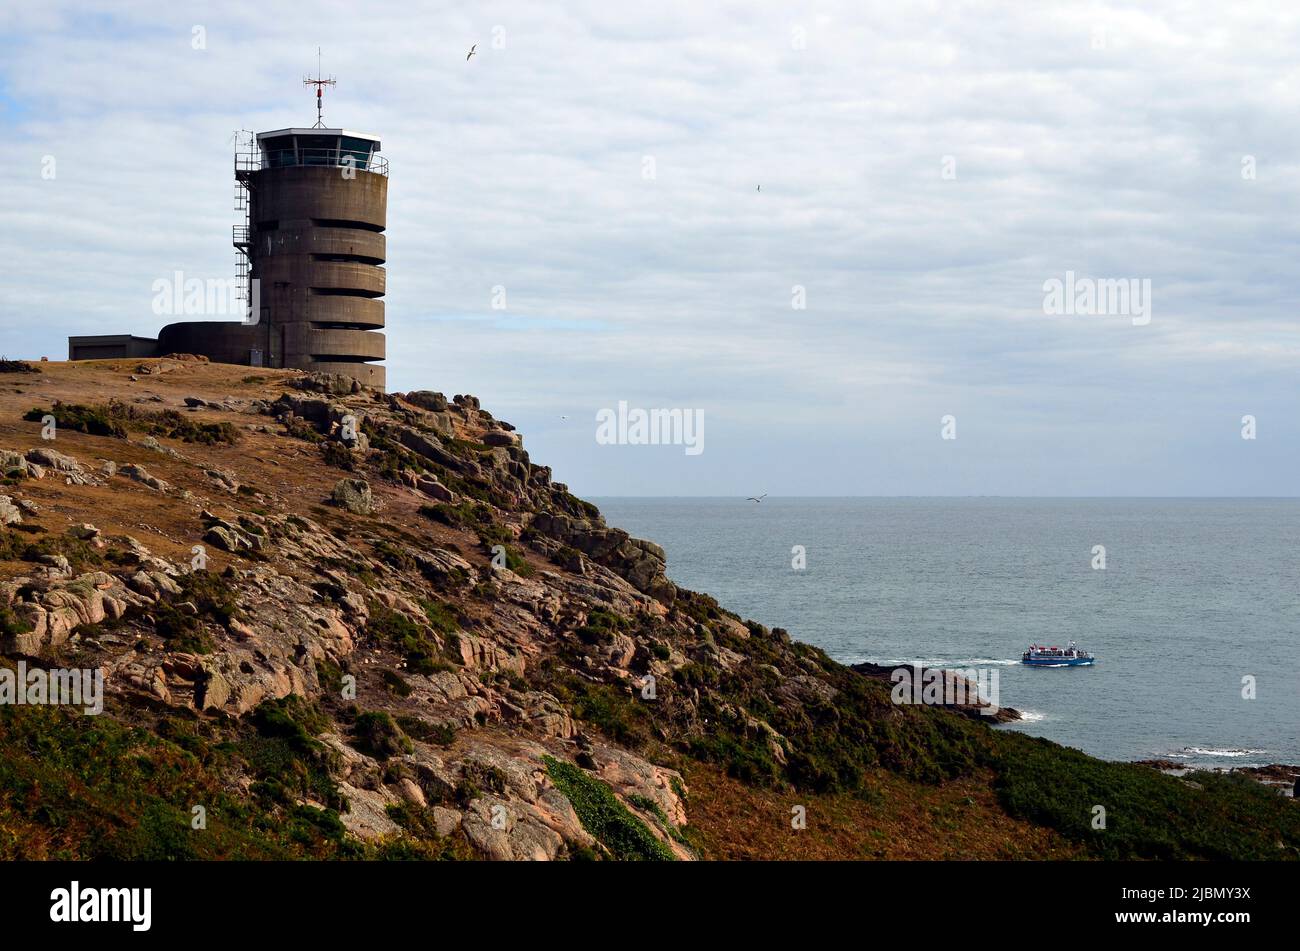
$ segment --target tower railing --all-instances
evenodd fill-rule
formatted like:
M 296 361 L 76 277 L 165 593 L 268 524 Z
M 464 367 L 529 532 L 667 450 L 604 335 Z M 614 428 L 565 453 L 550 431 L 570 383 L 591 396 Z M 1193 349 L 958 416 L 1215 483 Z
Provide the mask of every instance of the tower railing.
M 388 163 L 385 157 L 364 151 L 343 149 L 314 149 L 305 148 L 251 153 L 236 153 L 236 173 L 300 166 L 319 166 L 349 168 L 381 175 L 388 176 Z

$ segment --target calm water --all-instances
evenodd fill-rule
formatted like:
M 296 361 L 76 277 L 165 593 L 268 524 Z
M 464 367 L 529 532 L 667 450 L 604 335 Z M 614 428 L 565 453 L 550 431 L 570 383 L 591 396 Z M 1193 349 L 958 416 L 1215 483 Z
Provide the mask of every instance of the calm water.
M 1205 767 L 1300 761 L 1300 500 L 1004 499 L 769 499 L 759 504 L 733 499 L 598 499 L 609 523 L 660 543 L 668 552 L 668 574 L 677 584 L 714 595 L 726 607 L 822 648 L 839 661 L 998 668 L 1001 704 L 1022 710 L 1027 720 L 1013 727 L 1113 759 L 1170 758 Z M 1029 669 L 1018 664 L 1019 655 L 1030 642 L 1063 644 L 1072 638 L 1100 659 L 1092 669 Z M 1106 570 L 1092 569 L 1092 548 L 1099 543 L 1106 548 Z M 1242 677 L 1256 677 L 1257 700 L 1242 699 Z M 806 547 L 806 570 L 790 567 L 795 544 Z

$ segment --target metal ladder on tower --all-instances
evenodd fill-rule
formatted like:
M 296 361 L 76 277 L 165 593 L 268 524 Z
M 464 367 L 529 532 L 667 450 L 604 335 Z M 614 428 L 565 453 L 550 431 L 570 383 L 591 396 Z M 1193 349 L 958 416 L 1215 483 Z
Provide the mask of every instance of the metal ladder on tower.
M 241 213 L 241 223 L 232 227 L 232 244 L 236 251 L 236 285 L 235 298 L 243 302 L 246 323 L 254 323 L 258 315 L 251 313 L 251 187 L 251 177 L 259 163 L 255 138 L 251 132 L 241 131 L 236 134 L 234 210 Z

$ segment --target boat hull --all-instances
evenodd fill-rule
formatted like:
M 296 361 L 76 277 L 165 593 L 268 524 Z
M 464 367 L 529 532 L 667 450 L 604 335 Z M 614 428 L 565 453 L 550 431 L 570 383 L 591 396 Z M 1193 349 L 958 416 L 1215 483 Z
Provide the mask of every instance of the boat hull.
M 1054 658 L 1022 659 L 1022 665 L 1037 667 L 1061 667 L 1090 666 L 1095 663 L 1095 658 Z

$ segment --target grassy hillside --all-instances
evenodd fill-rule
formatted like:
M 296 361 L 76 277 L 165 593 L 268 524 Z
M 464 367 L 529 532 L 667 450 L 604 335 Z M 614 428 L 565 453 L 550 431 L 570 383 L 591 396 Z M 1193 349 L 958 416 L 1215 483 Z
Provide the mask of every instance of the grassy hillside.
M 0 379 L 1 512 L 0 662 L 104 670 L 105 714 L 89 717 L 64 707 L 0 706 L 0 854 L 7 858 L 634 859 L 761 858 L 1147 858 L 1264 859 L 1300 857 L 1300 808 L 1250 780 L 1201 773 L 1177 779 L 1141 766 L 1110 763 L 941 709 L 893 704 L 887 684 L 859 675 L 782 630 L 743 620 L 667 580 L 658 546 L 628 538 L 529 458 L 518 434 L 467 397 L 372 393 L 336 379 L 164 360 L 9 366 Z M 58 438 L 41 438 L 51 416 Z

